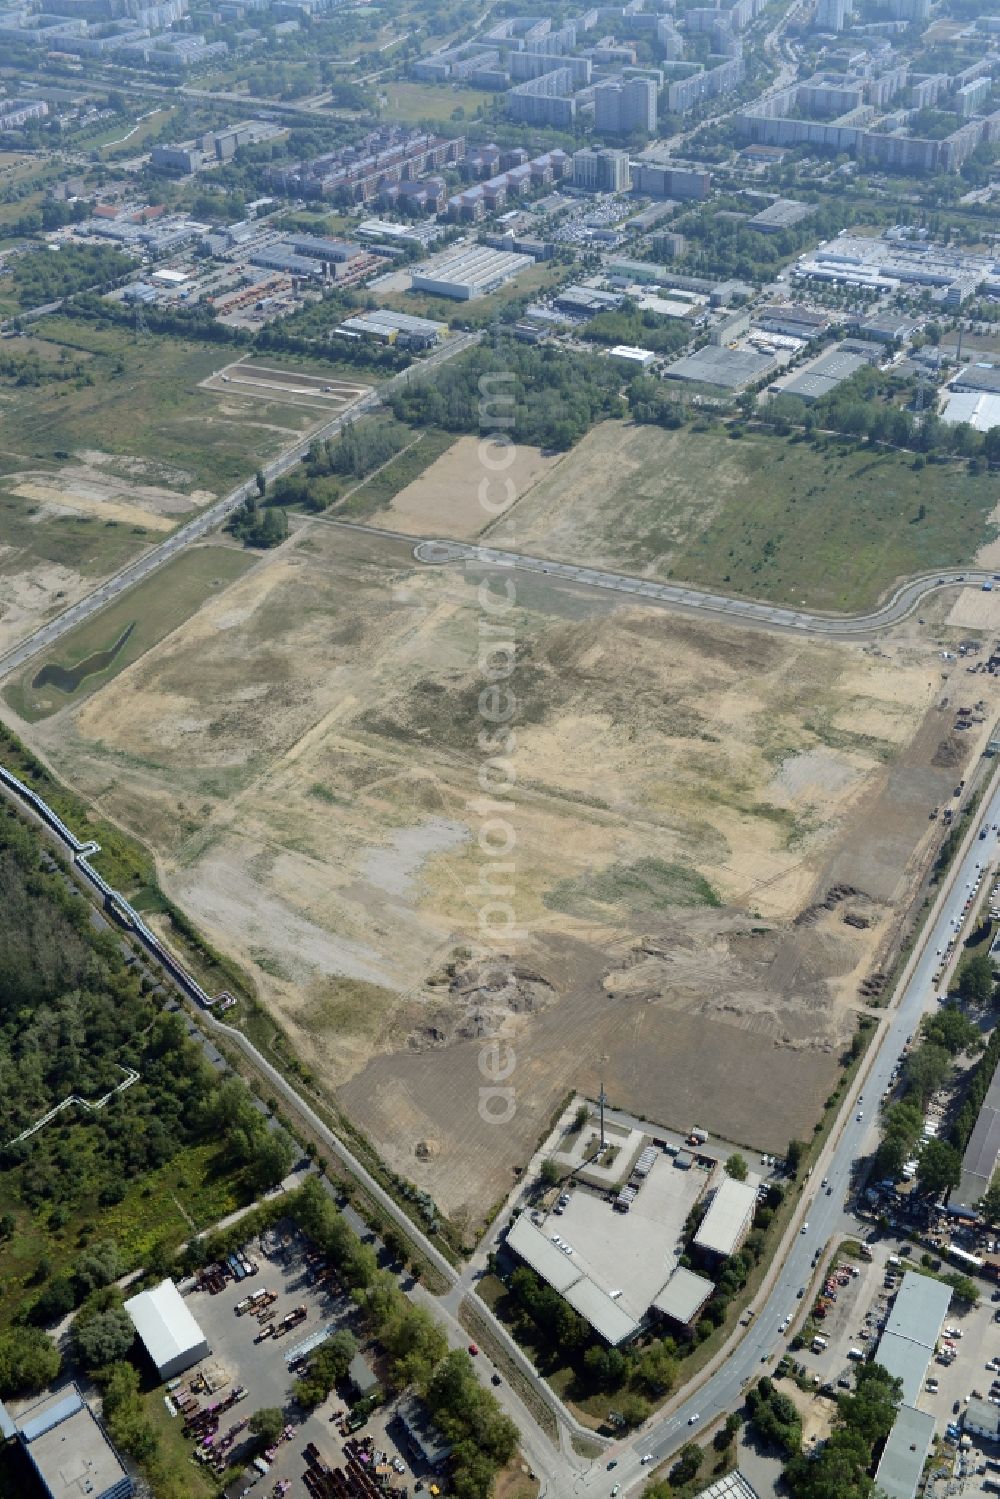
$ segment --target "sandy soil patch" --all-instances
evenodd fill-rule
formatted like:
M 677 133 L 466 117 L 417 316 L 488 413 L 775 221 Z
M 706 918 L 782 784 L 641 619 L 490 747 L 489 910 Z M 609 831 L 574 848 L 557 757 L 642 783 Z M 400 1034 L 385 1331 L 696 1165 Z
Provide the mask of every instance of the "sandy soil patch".
M 64 468 L 58 473 L 31 471 L 11 475 L 8 481 L 12 494 L 39 503 L 44 515 L 78 513 L 158 532 L 167 532 L 175 526 L 177 518 L 214 497 L 207 490 L 186 494 L 160 486 L 139 483 L 89 467 L 73 466 Z
M 1000 583 L 994 591 L 984 591 L 980 588 L 962 588 L 956 597 L 947 617 L 947 624 L 959 628 L 987 632 L 996 632 L 1000 627 Z M 996 557 L 985 565 L 1000 565 L 1000 542 L 989 545 L 997 548 Z
M 72 570 L 55 564 L 43 564 L 33 559 L 24 571 L 0 570 L 0 653 L 4 652 L 27 635 L 47 617 L 69 606 L 89 591 L 93 581 Z
M 747 1145 L 776 1150 L 809 1131 L 854 1024 L 859 980 L 884 959 L 905 898 L 938 830 L 926 814 L 948 795 L 971 742 L 947 749 L 950 721 L 935 710 L 941 660 L 907 625 L 890 655 L 694 621 L 549 582 L 521 589 L 509 620 L 516 644 L 514 738 L 497 743 L 514 779 L 512 868 L 500 871 L 481 851 L 481 672 L 476 587 L 459 569 L 419 569 L 404 543 L 315 524 L 220 595 L 77 710 L 34 727 L 30 736 L 85 792 L 157 850 L 165 887 L 220 946 L 247 965 L 296 1046 L 393 1165 L 470 1223 L 502 1194 L 567 1089 L 595 1086 L 603 1055 L 613 1101 L 675 1127 L 699 1122 Z M 508 995 L 463 982 L 455 954 L 479 937 L 481 913 L 491 899 L 510 900 L 517 923 L 510 956 L 521 976 Z M 478 1047 L 499 1030 L 517 1053 L 517 1120 L 500 1132 L 478 1116 Z M 856 893 L 828 902 L 836 884 Z
M 463 436 L 392 500 L 391 505 L 368 523 L 420 537 L 474 538 L 560 462 L 559 455 L 545 455 L 538 447 L 518 446 L 514 461 L 499 472 L 500 465 L 506 464 L 507 452 L 488 442 L 480 452 L 480 438 Z M 483 480 L 489 481 L 484 497 L 491 506 L 503 504 L 500 510 L 486 508 L 479 495 Z

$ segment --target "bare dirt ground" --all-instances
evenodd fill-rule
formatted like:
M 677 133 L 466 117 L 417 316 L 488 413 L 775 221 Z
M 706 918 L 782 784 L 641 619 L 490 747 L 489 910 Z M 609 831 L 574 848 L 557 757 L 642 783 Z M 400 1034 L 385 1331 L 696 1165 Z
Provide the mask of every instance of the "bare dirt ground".
M 57 472 L 28 470 L 8 475 L 7 484 L 14 495 L 36 502 L 39 507 L 38 518 L 56 514 L 79 513 L 155 532 L 167 532 L 173 529 L 183 514 L 210 501 L 214 496 L 208 491 L 196 491 L 190 494 L 161 486 L 137 482 L 90 464 L 65 466 Z
M 518 446 L 514 460 L 498 474 L 486 465 L 498 468 L 506 463 L 506 452 L 487 442 L 485 446 L 485 464 L 478 437 L 462 436 L 418 478 L 397 494 L 388 507 L 368 523 L 419 537 L 444 537 L 461 540 L 478 536 L 559 462 L 559 455 L 544 455 L 538 447 Z M 499 510 L 486 510 L 480 496 L 480 484 L 487 479 L 486 500 L 502 504 Z
M 981 632 L 1000 632 L 1000 582 L 995 591 L 985 592 L 980 588 L 965 588 L 958 593 L 948 615 L 948 624 L 956 628 Z M 1000 543 L 992 543 L 998 550 L 996 555 L 1000 558 Z
M 0 547 L 0 655 L 22 639 L 59 608 L 68 607 L 90 591 L 94 582 L 76 570 L 54 563 L 36 563 L 27 570 L 15 566 L 20 553 L 14 548 Z
M 538 577 L 519 578 L 510 621 L 516 646 L 514 740 L 492 746 L 511 760 L 511 870 L 498 873 L 483 847 L 481 676 L 478 580 L 457 569 L 419 569 L 403 542 L 312 524 L 78 708 L 23 731 L 78 787 L 157 850 L 164 886 L 220 946 L 246 965 L 307 1063 L 394 1167 L 432 1192 L 444 1210 L 473 1226 L 506 1190 L 567 1091 L 593 1090 L 602 1071 L 613 1103 L 679 1128 L 697 1121 L 736 1142 L 776 1151 L 810 1130 L 855 1023 L 859 982 L 886 954 L 900 906 L 932 844 L 929 808 L 945 801 L 977 743 L 952 733 L 953 706 L 992 691 L 990 679 L 955 671 L 943 713 L 940 650 L 912 620 L 879 649 L 807 641 L 674 616 Z M 480 1046 L 497 1031 L 515 1047 L 515 1113 L 503 1129 L 481 1118 Z M 500 881 L 517 933 L 493 944 L 515 976 L 504 988 L 464 958 Z

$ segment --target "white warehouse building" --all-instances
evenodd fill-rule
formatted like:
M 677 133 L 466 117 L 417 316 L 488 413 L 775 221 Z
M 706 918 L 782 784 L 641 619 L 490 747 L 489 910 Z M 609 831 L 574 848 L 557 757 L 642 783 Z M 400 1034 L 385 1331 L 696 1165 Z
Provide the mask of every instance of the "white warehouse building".
M 411 289 L 460 300 L 471 300 L 488 294 L 496 290 L 507 281 L 534 264 L 532 257 L 478 245 L 432 263 L 425 263 L 414 268 L 411 279 Z
M 146 1350 L 157 1369 L 162 1381 L 184 1372 L 210 1353 L 207 1339 L 172 1281 L 166 1278 L 157 1286 L 128 1299 L 124 1305 Z

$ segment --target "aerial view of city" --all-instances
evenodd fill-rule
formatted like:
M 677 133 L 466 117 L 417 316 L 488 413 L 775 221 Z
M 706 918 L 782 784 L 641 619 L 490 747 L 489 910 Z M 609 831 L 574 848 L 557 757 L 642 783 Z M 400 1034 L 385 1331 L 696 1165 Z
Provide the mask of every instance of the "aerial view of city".
M 1000 11 L 992 0 L 541 0 L 530 14 L 499 0 L 0 0 L 0 1499 L 972 1499 L 1000 1493 Z

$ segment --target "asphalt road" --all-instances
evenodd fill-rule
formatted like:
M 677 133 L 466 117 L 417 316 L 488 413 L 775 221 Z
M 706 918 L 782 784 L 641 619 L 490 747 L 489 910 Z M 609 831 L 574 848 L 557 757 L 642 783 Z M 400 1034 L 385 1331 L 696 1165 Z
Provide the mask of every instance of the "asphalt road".
M 566 581 L 633 596 L 644 601 L 728 616 L 741 623 L 752 622 L 805 634 L 838 638 L 871 635 L 907 617 L 928 594 L 939 588 L 969 584 L 978 587 L 1000 575 L 978 569 L 946 569 L 938 573 L 918 576 L 901 585 L 885 604 L 868 613 L 857 615 L 821 614 L 723 595 L 678 584 L 660 583 L 653 580 L 472 544 L 438 540 L 419 542 L 414 549 L 416 560 L 429 564 L 468 563 L 547 574 Z
M 878 1106 L 893 1069 L 924 1013 L 938 1008 L 933 977 L 940 962 L 936 952 L 961 925 L 968 881 L 974 880 L 978 865 L 997 862 L 1000 839 L 991 826 L 1000 822 L 1000 774 L 992 784 L 966 852 L 952 870 L 895 1008 L 887 1015 L 858 1098 L 838 1139 L 806 1185 L 798 1212 L 803 1221 L 770 1292 L 740 1344 L 702 1388 L 640 1438 L 631 1438 L 598 1460 L 572 1484 L 574 1494 L 608 1494 L 615 1481 L 625 1488 L 649 1476 L 640 1459 L 649 1452 L 659 1463 L 717 1419 L 740 1406 L 744 1387 L 771 1367 L 809 1304 L 808 1297 L 798 1300 L 798 1288 L 811 1286 L 813 1255 L 835 1237 L 857 1231 L 859 1225 L 847 1208 L 854 1163 L 873 1149 L 877 1138 Z M 791 1313 L 792 1326 L 783 1335 L 779 1324 Z M 617 1457 L 616 1471 L 609 1474 L 606 1463 Z M 985 842 L 977 836 L 982 826 L 989 830 Z M 830 1191 L 821 1185 L 824 1172 Z
M 162 566 L 186 547 L 220 525 L 257 487 L 253 476 L 183 525 L 165 540 L 101 583 L 87 596 L 41 627 L 0 658 L 0 678 L 17 670 L 30 659 Z M 281 477 L 305 457 L 312 444 L 336 436 L 344 425 L 377 408 L 393 385 L 404 382 L 457 355 L 479 340 L 480 334 L 472 333 L 457 336 L 380 387 L 375 387 L 339 414 L 264 466 L 262 471 L 269 482 Z

